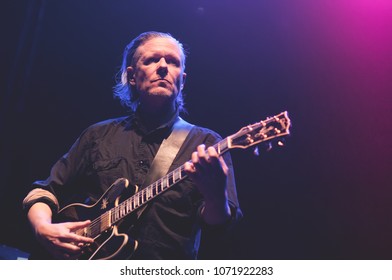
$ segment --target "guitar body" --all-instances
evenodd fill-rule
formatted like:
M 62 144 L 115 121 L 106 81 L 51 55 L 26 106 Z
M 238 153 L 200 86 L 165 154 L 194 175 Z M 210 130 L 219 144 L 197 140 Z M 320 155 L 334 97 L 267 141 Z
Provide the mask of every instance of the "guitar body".
M 109 210 L 115 208 L 122 200 L 121 194 L 131 191 L 136 193 L 137 187 L 132 190 L 127 189 L 128 185 L 128 180 L 121 178 L 113 183 L 104 194 L 100 197 L 98 201 L 92 205 L 77 203 L 70 204 L 60 210 L 58 214 L 54 217 L 54 223 L 71 222 L 90 220 L 92 221 L 90 226 L 76 232 L 77 234 L 90 237 L 94 239 L 94 243 L 87 245 L 82 248 L 82 252 L 78 259 L 87 260 L 112 259 L 129 259 L 137 248 L 137 242 L 124 233 L 119 233 L 123 223 L 129 226 L 135 218 L 131 214 L 126 221 L 122 220 L 116 224 L 111 224 L 111 217 L 113 214 Z M 30 259 L 53 259 L 48 253 L 40 251 L 32 254 Z

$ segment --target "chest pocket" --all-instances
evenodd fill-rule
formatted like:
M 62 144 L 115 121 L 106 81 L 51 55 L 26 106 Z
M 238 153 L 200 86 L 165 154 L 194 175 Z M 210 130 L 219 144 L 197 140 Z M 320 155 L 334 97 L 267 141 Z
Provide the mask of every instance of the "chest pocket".
M 106 190 L 114 181 L 121 177 L 127 178 L 128 174 L 127 170 L 128 163 L 127 165 L 127 160 L 123 157 L 116 157 L 118 158 L 106 159 L 98 160 L 93 163 L 91 169 L 92 171 L 90 175 L 92 177 L 96 184 L 100 186 L 102 190 Z

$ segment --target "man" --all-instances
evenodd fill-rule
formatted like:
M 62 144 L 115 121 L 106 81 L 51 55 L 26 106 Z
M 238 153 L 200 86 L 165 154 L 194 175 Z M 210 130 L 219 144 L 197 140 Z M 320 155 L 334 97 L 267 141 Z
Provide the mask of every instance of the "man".
M 44 181 L 33 182 L 33 188 L 23 201 L 28 217 L 38 241 L 53 258 L 76 258 L 94 242 L 93 236 L 86 234 L 80 234 L 80 230 L 91 227 L 91 220 L 57 222 L 52 220 L 61 208 L 72 202 L 95 203 L 116 179 L 121 177 L 126 178 L 133 184 L 143 186 L 155 156 L 164 140 L 168 138 L 178 123 L 187 123 L 178 116 L 183 107 L 182 91 L 185 81 L 185 54 L 182 44 L 169 34 L 157 32 L 145 32 L 134 39 L 125 49 L 121 72 L 121 81 L 115 86 L 115 96 L 133 111 L 130 116 L 106 121 L 93 125 L 85 130 L 68 152 L 53 166 L 49 177 Z M 121 227 L 130 237 L 137 240 L 137 249 L 125 257 L 135 259 L 193 259 L 197 258 L 201 234 L 215 234 L 223 232 L 242 216 L 237 199 L 231 159 L 227 152 L 224 160 L 212 146 L 221 138 L 218 134 L 205 128 L 188 125 L 187 135 L 170 167 L 171 171 L 183 164 L 187 177 L 149 202 L 145 208 L 138 212 L 138 218 L 132 225 Z

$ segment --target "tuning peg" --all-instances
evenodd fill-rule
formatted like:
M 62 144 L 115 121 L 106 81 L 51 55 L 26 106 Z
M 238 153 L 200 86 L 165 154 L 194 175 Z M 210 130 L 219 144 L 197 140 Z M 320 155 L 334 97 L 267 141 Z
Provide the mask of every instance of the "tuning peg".
M 285 146 L 284 139 L 282 139 L 278 141 L 277 144 L 277 145 L 281 147 Z

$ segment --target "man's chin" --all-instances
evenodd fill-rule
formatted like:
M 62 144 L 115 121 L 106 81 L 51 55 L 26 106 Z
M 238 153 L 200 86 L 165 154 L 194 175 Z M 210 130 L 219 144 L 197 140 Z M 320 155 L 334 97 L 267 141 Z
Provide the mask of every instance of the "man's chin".
M 148 95 L 150 96 L 165 97 L 171 97 L 175 94 L 173 92 L 169 90 L 164 88 L 159 88 L 161 89 L 155 89 L 150 91 Z

